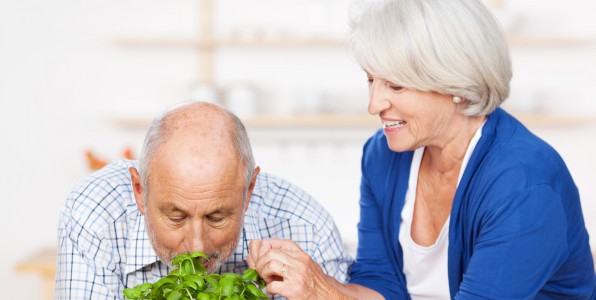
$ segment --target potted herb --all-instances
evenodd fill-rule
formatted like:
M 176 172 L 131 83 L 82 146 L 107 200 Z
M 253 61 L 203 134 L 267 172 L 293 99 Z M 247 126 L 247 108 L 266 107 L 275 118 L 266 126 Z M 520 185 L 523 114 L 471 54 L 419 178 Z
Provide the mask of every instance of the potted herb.
M 239 300 L 255 300 L 268 299 L 261 289 L 265 286 L 265 282 L 254 269 L 248 269 L 242 274 L 226 273 L 221 275 L 217 274 L 208 274 L 202 263 L 201 258 L 207 259 L 207 256 L 201 252 L 195 252 L 188 254 L 183 254 L 179 255 L 172 261 L 172 265 L 178 268 L 173 270 L 165 277 L 152 284 L 148 283 L 141 284 L 131 288 L 124 289 L 123 293 L 127 300 L 218 300 L 222 299 Z

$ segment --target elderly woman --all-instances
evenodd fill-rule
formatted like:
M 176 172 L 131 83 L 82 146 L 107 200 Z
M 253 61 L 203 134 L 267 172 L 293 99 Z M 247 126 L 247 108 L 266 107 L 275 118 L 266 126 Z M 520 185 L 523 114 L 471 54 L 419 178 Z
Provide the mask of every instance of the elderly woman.
M 353 297 L 365 299 L 595 299 L 596 278 L 577 188 L 564 162 L 554 149 L 533 134 L 517 120 L 498 106 L 508 97 L 511 72 L 509 52 L 503 32 L 487 8 L 477 0 L 370 0 L 352 24 L 351 51 L 366 73 L 370 94 L 369 113 L 379 117 L 384 127 L 365 144 L 362 162 L 361 211 L 358 254 L 350 273 L 350 283 L 344 285 L 323 274 L 318 266 L 290 241 L 271 240 L 252 242 L 249 262 L 268 282 L 267 290 L 294 299 L 337 299 Z

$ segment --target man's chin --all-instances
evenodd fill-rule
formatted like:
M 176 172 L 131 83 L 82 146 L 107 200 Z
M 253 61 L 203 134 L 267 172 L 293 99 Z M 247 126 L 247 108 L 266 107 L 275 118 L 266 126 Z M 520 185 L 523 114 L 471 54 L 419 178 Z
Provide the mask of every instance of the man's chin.
M 214 273 L 218 272 L 220 268 L 223 263 L 219 258 L 211 258 L 203 263 L 203 265 L 207 271 L 208 274 Z

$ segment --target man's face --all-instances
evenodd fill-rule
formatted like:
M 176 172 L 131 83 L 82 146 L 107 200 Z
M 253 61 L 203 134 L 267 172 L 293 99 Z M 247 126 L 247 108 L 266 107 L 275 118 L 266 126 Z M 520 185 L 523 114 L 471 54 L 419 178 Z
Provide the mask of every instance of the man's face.
M 221 265 L 234 251 L 238 242 L 243 223 L 244 215 L 252 191 L 253 183 L 245 195 L 245 181 L 236 167 L 229 170 L 220 170 L 219 175 L 211 178 L 207 176 L 197 176 L 190 174 L 157 169 L 153 170 L 148 182 L 149 190 L 142 206 L 138 207 L 145 216 L 146 224 L 150 239 L 158 257 L 165 263 L 169 264 L 177 254 L 202 251 L 210 257 L 205 266 L 210 273 L 216 271 Z

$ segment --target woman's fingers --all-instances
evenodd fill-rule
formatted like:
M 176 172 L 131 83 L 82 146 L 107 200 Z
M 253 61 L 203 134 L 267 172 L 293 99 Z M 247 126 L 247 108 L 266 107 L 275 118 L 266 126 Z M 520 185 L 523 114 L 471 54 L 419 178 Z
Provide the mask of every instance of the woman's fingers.
M 255 264 L 262 257 L 268 254 L 272 250 L 283 250 L 298 251 L 302 251 L 298 245 L 294 242 L 290 240 L 272 239 L 267 239 L 265 240 L 252 240 L 249 244 L 249 254 L 247 260 L 248 264 L 250 268 L 255 268 Z
M 267 285 L 267 292 L 273 295 L 280 294 L 290 299 L 308 299 L 317 294 L 317 288 L 315 282 L 322 281 L 324 276 L 320 267 L 295 242 L 288 240 L 280 240 L 272 239 L 268 240 L 252 241 L 249 246 L 250 253 L 248 259 L 249 266 L 255 269 L 265 281 Z
M 268 240 L 252 240 L 249 244 L 249 253 L 247 261 L 249 265 L 250 268 L 255 268 L 254 265 L 259 259 L 262 255 L 266 254 L 268 251 L 272 249 L 271 244 L 266 241 Z

